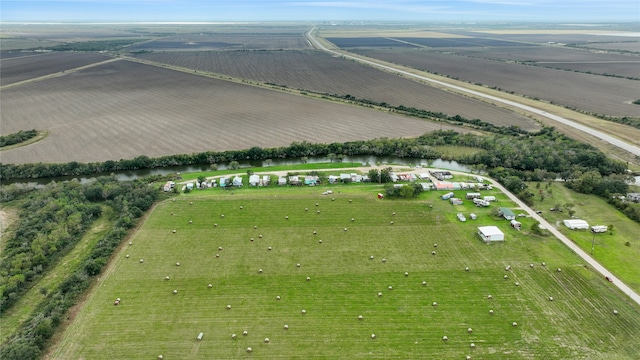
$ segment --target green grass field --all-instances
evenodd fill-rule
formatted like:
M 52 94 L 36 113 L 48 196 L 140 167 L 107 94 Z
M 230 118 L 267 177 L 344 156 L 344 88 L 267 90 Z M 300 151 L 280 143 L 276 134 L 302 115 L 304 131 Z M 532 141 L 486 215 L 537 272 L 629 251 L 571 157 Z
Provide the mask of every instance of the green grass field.
M 595 247 L 592 254 L 594 258 L 636 291 L 640 293 L 640 269 L 637 265 L 637 261 L 640 257 L 640 225 L 627 217 L 604 200 L 595 196 L 577 193 L 557 183 L 553 183 L 550 188 L 553 197 L 548 196 L 541 202 L 539 196 L 534 197 L 535 206 L 543 210 L 543 216 L 551 223 L 556 225 L 568 237 L 574 241 L 586 252 L 591 253 L 592 242 Z M 567 203 L 574 203 L 575 217 L 585 220 L 591 225 L 613 225 L 613 230 L 610 232 L 594 234 L 590 231 L 580 230 L 571 230 L 562 225 L 562 220 L 570 218 L 567 212 L 552 212 L 548 209 Z M 539 190 L 534 183 L 530 183 L 530 187 L 536 194 Z M 541 189 L 546 192 L 545 188 L 546 184 L 542 184 Z M 629 241 L 629 246 L 625 245 Z
M 418 200 L 376 200 L 377 185 L 333 186 L 334 195 L 320 195 L 327 187 L 274 188 L 195 191 L 159 205 L 141 228 L 115 257 L 113 266 L 100 280 L 47 358 L 60 359 L 156 359 L 161 353 L 165 359 L 315 358 L 442 359 L 532 359 L 635 359 L 640 351 L 640 309 L 552 237 L 534 237 L 510 228 L 507 222 L 490 218 L 490 209 L 451 205 L 434 192 L 422 194 Z M 477 226 L 497 224 L 506 234 L 506 242 L 486 245 L 475 234 Z M 457 212 L 477 212 L 478 220 L 459 223 L 455 216 Z M 499 198 L 500 206 L 509 206 L 507 199 Z M 112 305 L 117 297 L 123 299 L 119 306 Z M 205 336 L 200 342 L 195 339 L 201 331 Z

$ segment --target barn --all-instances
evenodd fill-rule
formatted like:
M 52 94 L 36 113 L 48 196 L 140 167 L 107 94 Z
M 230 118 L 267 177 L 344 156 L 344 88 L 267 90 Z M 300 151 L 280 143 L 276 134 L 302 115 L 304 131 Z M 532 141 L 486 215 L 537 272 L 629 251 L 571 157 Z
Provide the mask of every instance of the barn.
M 578 230 L 589 229 L 589 225 L 586 221 L 578 219 L 566 219 L 568 220 L 563 220 L 564 225 L 568 228 L 574 230 Z
M 483 226 L 478 228 L 478 234 L 484 242 L 504 241 L 504 234 L 498 227 L 494 226 Z

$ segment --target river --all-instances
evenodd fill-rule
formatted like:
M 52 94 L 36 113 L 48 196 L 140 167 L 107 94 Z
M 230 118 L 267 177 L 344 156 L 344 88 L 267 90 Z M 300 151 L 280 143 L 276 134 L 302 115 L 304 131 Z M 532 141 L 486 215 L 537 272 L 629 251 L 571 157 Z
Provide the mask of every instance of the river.
M 372 164 L 381 165 L 389 164 L 416 167 L 429 167 L 459 171 L 464 172 L 473 172 L 469 166 L 453 161 L 439 159 L 433 160 L 414 158 L 402 158 L 390 156 L 361 156 L 345 157 L 341 163 L 353 163 L 354 167 L 365 166 Z M 125 181 L 155 175 L 166 175 L 180 173 L 182 174 L 196 172 L 211 171 L 211 167 L 205 164 L 203 165 L 177 166 L 159 168 L 134 170 L 115 172 L 113 174 L 118 180 Z M 59 182 L 77 179 L 82 183 L 88 182 L 93 178 L 100 176 L 107 176 L 112 174 L 96 174 L 88 177 L 71 176 L 35 179 L 12 179 L 3 181 L 3 185 L 8 185 L 14 183 L 20 183 L 29 186 L 38 186 L 45 185 L 54 181 Z M 298 165 L 304 162 L 299 158 L 287 158 L 285 159 L 272 159 L 269 164 L 265 161 L 237 161 L 240 165 L 240 170 L 258 167 Z M 309 157 L 306 163 L 325 163 L 330 162 L 330 158 L 318 156 L 319 157 Z M 226 164 L 217 164 L 217 170 L 228 170 L 228 163 Z

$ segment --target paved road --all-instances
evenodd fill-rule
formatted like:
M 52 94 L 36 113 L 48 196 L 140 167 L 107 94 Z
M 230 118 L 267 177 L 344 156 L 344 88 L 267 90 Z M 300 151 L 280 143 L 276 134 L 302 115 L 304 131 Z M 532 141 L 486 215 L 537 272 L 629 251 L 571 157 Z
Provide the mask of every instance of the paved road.
M 567 125 L 605 141 L 628 152 L 640 157 L 640 147 L 632 145 L 612 136 L 608 135 L 573 121 L 524 104 L 479 92 L 461 87 L 427 77 L 422 76 L 374 61 L 332 50 L 327 48 L 313 36 L 314 28 L 306 33 L 307 39 L 315 48 L 337 55 L 376 67 L 394 72 L 400 74 L 436 84 L 479 97 L 511 106 L 539 115 L 560 123 Z

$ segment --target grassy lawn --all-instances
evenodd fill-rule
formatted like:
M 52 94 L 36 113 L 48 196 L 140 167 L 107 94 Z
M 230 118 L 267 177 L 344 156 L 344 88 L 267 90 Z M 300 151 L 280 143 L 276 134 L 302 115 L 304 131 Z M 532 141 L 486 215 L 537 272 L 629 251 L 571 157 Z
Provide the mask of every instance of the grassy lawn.
M 529 219 L 523 218 L 523 231 L 511 230 L 506 221 L 490 218 L 490 208 L 479 209 L 469 204 L 454 206 L 439 198 L 440 192 L 423 193 L 418 200 L 377 200 L 378 185 L 352 185 L 328 187 L 244 188 L 232 192 L 215 189 L 194 192 L 160 204 L 124 249 L 116 255 L 111 273 L 104 276 L 50 354 L 54 359 L 154 359 L 161 353 L 165 359 L 316 358 L 440 359 L 445 358 L 503 359 L 604 358 L 633 359 L 640 351 L 640 311 L 612 286 L 584 266 L 582 261 L 555 239 L 528 235 Z M 476 235 L 476 226 L 496 224 L 506 233 L 506 242 L 486 245 Z M 479 214 L 477 221 L 457 222 L 456 212 Z M 501 195 L 497 194 L 499 206 L 513 205 Z M 204 333 L 203 341 L 195 340 L 200 331 Z M 123 299 L 119 306 L 112 305 L 116 298 Z M 320 195 L 329 188 L 334 194 Z
M 637 259 L 640 259 L 640 224 L 634 222 L 603 200 L 594 196 L 582 194 L 568 189 L 559 183 L 553 183 L 550 189 L 553 197 L 548 196 L 541 202 L 539 196 L 535 196 L 535 207 L 543 211 L 543 216 L 587 252 L 591 253 L 593 241 L 594 249 L 592 255 L 595 259 L 620 278 L 629 286 L 640 292 L 640 269 L 637 264 Z M 613 232 L 595 234 L 585 230 L 571 230 L 562 225 L 562 220 L 570 218 L 567 212 L 552 212 L 548 210 L 558 204 L 562 205 L 568 203 L 573 203 L 575 212 L 574 217 L 585 220 L 591 225 L 613 225 Z M 534 193 L 539 194 L 535 183 L 529 183 L 530 187 Z M 541 184 L 541 188 L 546 194 L 545 184 Z M 625 246 L 628 241 L 631 246 Z

